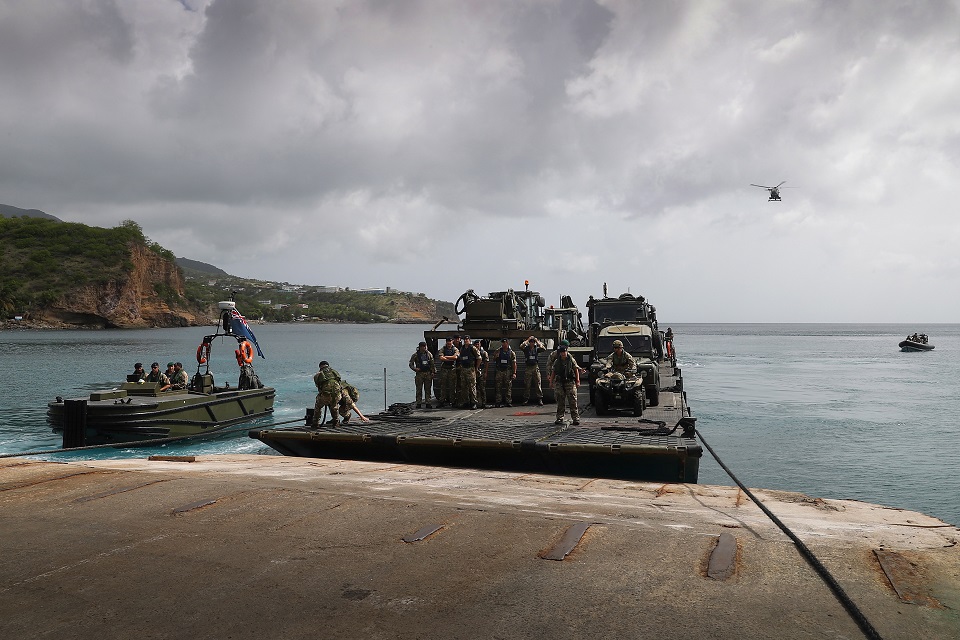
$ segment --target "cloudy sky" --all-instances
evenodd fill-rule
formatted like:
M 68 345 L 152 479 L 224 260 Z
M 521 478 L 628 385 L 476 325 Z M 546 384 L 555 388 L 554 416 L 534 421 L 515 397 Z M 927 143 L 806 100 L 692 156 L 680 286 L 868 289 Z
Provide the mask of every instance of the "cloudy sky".
M 176 255 L 209 262 L 237 275 L 308 284 L 389 286 L 452 301 L 468 287 L 483 292 L 522 287 L 525 278 L 551 302 L 568 293 L 581 306 L 588 295 L 629 290 L 651 298 L 665 322 L 958 322 L 960 313 L 960 1 L 771 1 L 511 0 L 499 1 L 134 0 L 0 0 L 0 203 L 43 210 L 65 220 L 109 227 L 130 218 Z M 780 203 L 750 183 L 773 186 L 786 179 Z

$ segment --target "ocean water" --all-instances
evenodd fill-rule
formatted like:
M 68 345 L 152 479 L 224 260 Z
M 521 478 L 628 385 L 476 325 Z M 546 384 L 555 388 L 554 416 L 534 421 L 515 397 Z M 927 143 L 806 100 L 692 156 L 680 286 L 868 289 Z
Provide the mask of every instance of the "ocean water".
M 801 492 L 814 497 L 854 499 L 920 511 L 960 525 L 960 358 L 960 325 L 798 324 L 672 324 L 685 388 L 700 431 L 728 467 L 748 486 Z M 206 331 L 198 327 L 182 329 L 76 331 L 0 331 L 0 454 L 55 448 L 61 443 L 45 423 L 46 404 L 56 396 L 73 397 L 114 386 L 137 362 L 180 360 L 192 374 L 196 348 Z M 315 391 L 311 378 L 320 360 L 326 360 L 362 392 L 358 405 L 367 414 L 375 413 L 392 403 L 413 400 L 413 378 L 406 365 L 426 325 L 267 324 L 253 327 L 267 359 L 253 363 L 263 382 L 278 389 L 274 415 L 252 424 L 263 425 L 302 418 L 306 407 L 313 406 Z M 39 456 L 45 459 L 75 459 L 143 457 L 159 450 L 168 454 L 238 453 L 273 454 L 272 450 L 241 434 L 215 439 L 148 449 L 110 449 Z M 233 340 L 214 343 L 212 369 L 217 380 L 236 381 Z M 900 353 L 896 343 L 913 331 L 927 332 L 937 349 L 923 353 Z M 701 484 L 733 484 L 706 451 L 699 472 Z

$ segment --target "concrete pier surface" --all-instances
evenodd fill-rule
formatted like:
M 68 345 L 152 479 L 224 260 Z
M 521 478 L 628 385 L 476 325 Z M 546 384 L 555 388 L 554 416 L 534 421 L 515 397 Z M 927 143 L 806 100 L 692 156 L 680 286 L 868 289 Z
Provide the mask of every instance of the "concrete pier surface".
M 14 459 L 0 461 L 0 638 L 235 638 L 683 638 L 863 638 L 862 632 L 788 538 L 737 488 L 636 482 L 364 462 L 231 454 L 167 460 L 136 459 L 61 463 Z M 960 638 L 960 529 L 923 514 L 853 501 L 811 498 L 795 493 L 760 490 L 756 493 L 822 561 L 884 639 Z

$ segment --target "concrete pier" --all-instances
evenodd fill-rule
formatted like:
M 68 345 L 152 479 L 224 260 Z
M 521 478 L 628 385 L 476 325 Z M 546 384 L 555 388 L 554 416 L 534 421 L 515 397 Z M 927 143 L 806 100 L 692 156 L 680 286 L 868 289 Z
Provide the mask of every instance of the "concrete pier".
M 59 463 L 14 458 L 0 463 L 0 638 L 258 638 L 736 638 L 860 638 L 864 636 L 819 577 L 800 556 L 791 542 L 737 488 L 594 479 L 339 460 L 234 455 L 162 460 L 145 459 Z M 957 639 L 960 635 L 960 530 L 923 514 L 852 501 L 813 498 L 793 493 L 758 490 L 757 495 L 814 551 L 885 639 Z

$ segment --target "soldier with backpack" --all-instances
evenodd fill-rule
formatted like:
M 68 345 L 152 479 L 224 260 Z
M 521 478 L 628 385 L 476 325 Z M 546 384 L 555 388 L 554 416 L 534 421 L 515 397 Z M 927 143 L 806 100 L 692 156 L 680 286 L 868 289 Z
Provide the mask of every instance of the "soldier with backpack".
M 342 394 L 341 379 L 337 371 L 331 368 L 327 361 L 320 361 L 319 365 L 319 371 L 312 377 L 318 389 L 311 423 L 311 427 L 315 429 L 319 427 L 321 417 L 324 409 L 329 409 L 332 418 L 331 422 L 335 426 L 339 424 L 338 406 Z
M 345 381 L 341 381 L 341 395 L 338 410 L 343 424 L 345 424 L 350 420 L 351 411 L 355 411 L 359 418 L 363 422 L 369 422 L 369 419 L 363 415 L 355 403 L 359 398 L 359 391 L 357 388 Z

